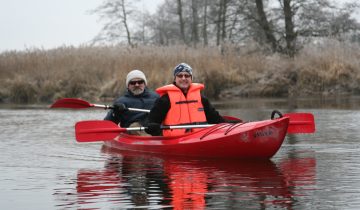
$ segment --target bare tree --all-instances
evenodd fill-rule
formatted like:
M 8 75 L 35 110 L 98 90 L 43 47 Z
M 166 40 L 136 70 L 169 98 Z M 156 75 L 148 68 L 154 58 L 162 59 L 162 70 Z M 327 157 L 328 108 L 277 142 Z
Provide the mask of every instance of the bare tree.
M 307 40 L 303 38 L 334 36 L 340 33 L 346 33 L 352 30 L 358 30 L 359 26 L 350 16 L 356 7 L 355 4 L 341 9 L 331 4 L 330 0 L 278 0 L 279 7 L 274 7 L 266 12 L 265 13 L 264 0 L 255 0 L 257 15 L 256 22 L 264 35 L 266 42 L 270 45 L 273 52 L 277 52 L 284 53 L 293 57 L 301 44 L 298 46 L 296 44 Z M 249 17 L 251 13 L 247 13 Z M 345 25 L 348 27 L 341 27 Z
M 203 21 L 202 36 L 203 34 L 203 42 L 204 46 L 207 46 L 208 44 L 208 40 L 207 25 L 207 17 L 208 13 L 207 15 L 208 5 L 208 0 L 205 0 L 204 2 L 204 6 Z
M 153 33 L 151 38 L 155 44 L 164 45 L 178 44 L 180 39 L 182 43 L 182 40 L 180 33 L 179 21 L 177 13 L 177 3 L 176 5 L 177 0 L 165 0 L 164 4 L 160 5 L 156 11 L 156 13 L 149 18 L 149 22 L 148 27 L 152 29 Z
M 156 13 L 141 19 L 134 19 L 133 10 L 129 3 L 124 0 L 105 0 L 103 4 L 95 10 L 106 23 L 101 32 L 94 40 L 107 41 L 114 43 L 125 41 L 132 46 L 134 42 L 139 41 L 145 44 L 150 42 L 155 44 L 166 45 L 176 44 L 180 41 L 185 44 L 190 44 L 195 48 L 200 41 L 205 45 L 220 45 L 225 42 L 237 44 L 243 44 L 250 40 L 254 40 L 262 46 L 269 46 L 272 52 L 278 52 L 293 56 L 302 45 L 314 37 L 323 37 L 328 36 L 339 37 L 343 34 L 350 33 L 354 34 L 359 33 L 359 23 L 351 15 L 359 7 L 355 4 L 350 4 L 340 8 L 331 4 L 329 0 L 257 0 L 253 1 L 247 0 L 166 0 L 159 7 Z M 133 26 L 140 26 L 135 31 Z M 128 27 L 131 20 L 131 24 L 132 30 Z
M 185 42 L 186 44 L 185 29 L 185 25 L 183 15 L 183 9 L 182 2 L 181 0 L 177 0 L 177 12 L 179 19 L 180 30 L 181 38 L 184 44 Z
M 228 0 L 220 0 L 217 14 L 216 27 L 216 45 L 219 46 L 221 41 L 223 41 L 223 36 L 222 36 L 224 32 L 223 33 L 224 29 L 223 28 L 225 24 L 224 23 L 225 17 L 224 17 L 226 13 L 226 1 Z
M 120 42 L 126 38 L 128 45 L 133 46 L 131 34 L 129 26 L 129 17 L 134 11 L 132 5 L 124 0 L 105 0 L 101 5 L 91 12 L 98 14 L 100 16 L 100 20 L 105 21 L 105 23 L 99 34 L 93 39 L 93 43 L 103 42 L 108 43 L 115 43 Z
M 199 37 L 198 26 L 199 22 L 198 9 L 199 8 L 198 4 L 198 0 L 193 0 L 191 1 L 192 17 L 192 35 L 191 39 L 194 47 L 196 47 L 196 46 L 199 41 Z
M 296 37 L 297 36 L 295 31 L 294 28 L 294 24 L 293 20 L 294 16 L 294 13 L 291 6 L 292 0 L 283 0 L 283 8 L 285 27 L 285 31 L 286 49 L 286 53 L 290 55 L 289 56 L 293 57 L 295 53 L 296 49 L 295 45 Z
M 258 18 L 258 23 L 262 29 L 266 37 L 267 42 L 271 45 L 273 51 L 275 52 L 277 49 L 278 48 L 276 39 L 273 33 L 274 31 L 270 23 L 267 18 L 267 16 L 264 10 L 263 0 L 255 0 Z
M 223 0 L 222 2 L 223 6 L 222 4 L 221 19 L 221 41 L 224 41 L 226 38 L 227 30 L 226 26 L 227 20 L 227 16 L 228 6 L 229 0 Z

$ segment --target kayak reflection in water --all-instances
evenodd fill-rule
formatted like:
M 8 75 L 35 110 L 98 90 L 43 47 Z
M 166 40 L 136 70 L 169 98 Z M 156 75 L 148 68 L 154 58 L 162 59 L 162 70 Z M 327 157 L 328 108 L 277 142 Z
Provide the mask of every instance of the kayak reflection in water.
M 205 197 L 207 192 L 208 184 L 208 175 L 205 171 L 193 169 L 194 170 L 189 170 L 189 167 L 184 166 L 180 164 L 175 164 L 170 161 L 165 161 L 164 166 L 164 171 L 170 179 L 168 184 L 171 191 L 171 204 L 175 210 L 190 209 L 205 209 L 206 204 Z
M 169 206 L 169 201 L 163 200 L 164 194 L 168 194 L 168 190 L 166 190 L 166 184 L 164 181 L 163 172 L 160 170 L 155 162 L 148 163 L 146 157 L 140 156 L 123 156 L 115 155 L 109 157 L 105 164 L 105 170 L 79 170 L 77 177 L 77 203 L 89 207 L 88 203 L 94 206 L 102 206 L 101 202 L 112 203 L 112 205 L 124 208 L 147 207 L 153 205 Z
M 174 209 L 204 209 L 211 207 L 222 209 L 257 208 L 293 208 L 296 201 L 296 196 L 306 196 L 303 187 L 315 184 L 315 158 L 298 158 L 281 160 L 277 165 L 270 160 L 251 161 L 233 160 L 212 160 L 188 158 L 181 158 L 145 155 L 141 153 L 117 151 L 104 147 L 103 151 L 110 156 L 103 170 L 83 170 L 79 170 L 77 185 L 77 203 L 87 207 L 102 206 L 100 202 L 112 203 L 116 206 L 124 208 L 163 208 L 170 207 Z

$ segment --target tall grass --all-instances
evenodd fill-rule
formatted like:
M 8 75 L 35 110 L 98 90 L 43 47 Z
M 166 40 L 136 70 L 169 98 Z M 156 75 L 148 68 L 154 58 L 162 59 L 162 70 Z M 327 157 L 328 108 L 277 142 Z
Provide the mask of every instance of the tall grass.
M 360 94 L 360 49 L 358 44 L 338 42 L 327 40 L 320 45 L 315 45 L 307 46 L 298 56 L 294 63 L 296 67 L 300 70 L 297 86 L 298 89 L 307 94 L 313 93 L 334 94 L 343 93 Z
M 128 72 L 134 69 L 140 69 L 146 74 L 150 88 L 154 89 L 165 84 L 171 83 L 173 79 L 172 70 L 179 62 L 186 62 L 194 68 L 194 81 L 205 83 L 206 88 L 205 94 L 211 98 L 222 97 L 247 96 L 278 96 L 318 94 L 337 94 L 341 93 L 354 94 L 360 94 L 360 78 L 359 47 L 342 42 L 331 41 L 324 41 L 319 44 L 306 46 L 293 60 L 277 54 L 267 55 L 257 48 L 246 46 L 240 48 L 229 45 L 220 49 L 215 47 L 191 48 L 184 46 L 171 46 L 167 47 L 145 46 L 134 48 L 129 48 L 122 46 L 94 47 L 84 46 L 76 48 L 72 47 L 62 47 L 50 50 L 36 49 L 30 49 L 23 51 L 8 51 L 0 54 L 0 102 L 33 103 L 41 102 L 48 103 L 62 97 L 77 97 L 95 101 L 110 100 L 122 94 L 125 89 L 125 79 Z

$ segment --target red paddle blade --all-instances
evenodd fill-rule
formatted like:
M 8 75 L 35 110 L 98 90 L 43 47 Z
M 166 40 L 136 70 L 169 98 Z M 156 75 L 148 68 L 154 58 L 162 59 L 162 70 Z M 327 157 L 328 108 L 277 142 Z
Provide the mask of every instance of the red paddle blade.
M 89 108 L 94 106 L 86 101 L 80 99 L 72 98 L 63 98 L 58 100 L 53 104 L 52 104 L 50 108 L 76 108 L 74 109 Z
M 290 118 L 290 120 L 288 128 L 287 133 L 291 134 L 300 133 L 314 133 L 315 131 L 315 125 L 314 118 L 313 114 L 309 113 L 287 113 L 282 116 L 286 117 L 285 116 Z
M 90 142 L 103 141 L 112 140 L 116 137 L 122 132 L 126 132 L 126 128 L 122 128 L 117 125 L 111 121 L 101 120 L 93 120 L 91 121 L 81 121 L 76 123 L 75 128 L 76 140 L 79 142 Z

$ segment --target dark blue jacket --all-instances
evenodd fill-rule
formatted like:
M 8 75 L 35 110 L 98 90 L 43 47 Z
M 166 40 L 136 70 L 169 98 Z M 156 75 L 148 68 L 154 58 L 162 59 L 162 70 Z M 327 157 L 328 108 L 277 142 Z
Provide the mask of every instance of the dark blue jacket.
M 145 88 L 144 92 L 139 95 L 133 95 L 128 89 L 124 95 L 116 99 L 113 104 L 122 103 L 128 108 L 148 109 L 149 111 L 153 107 L 155 100 L 159 98 L 159 95 L 153 91 L 152 91 L 147 88 Z M 112 121 L 117 124 L 121 123 L 120 124 L 121 127 L 129 127 L 129 125 L 135 122 L 139 122 L 143 126 L 148 114 L 148 113 L 133 111 L 126 111 L 122 113 L 115 113 L 111 109 L 107 114 L 104 120 L 108 120 Z

